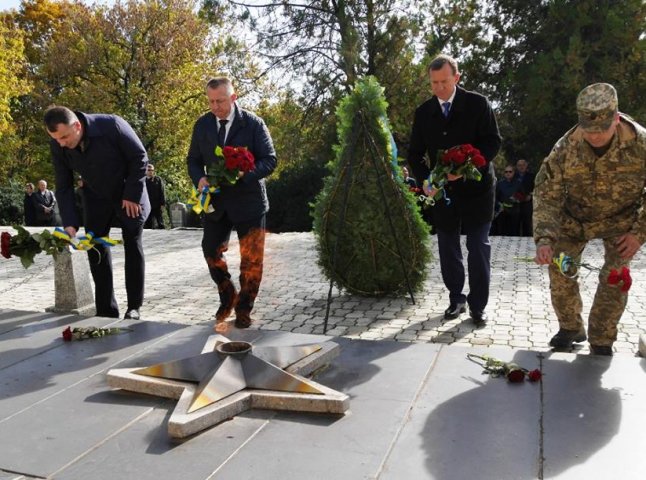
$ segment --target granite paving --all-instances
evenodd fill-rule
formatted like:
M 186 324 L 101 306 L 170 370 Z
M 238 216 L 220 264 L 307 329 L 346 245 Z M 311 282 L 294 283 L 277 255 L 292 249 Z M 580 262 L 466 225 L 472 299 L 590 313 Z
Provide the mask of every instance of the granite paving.
M 522 260 L 535 255 L 533 241 L 526 237 L 491 237 L 492 253 L 492 280 L 487 310 L 491 320 L 484 327 L 476 328 L 466 314 L 455 320 L 443 321 L 442 314 L 448 303 L 448 294 L 441 280 L 435 237 L 431 238 L 431 247 L 436 259 L 428 264 L 428 277 L 421 291 L 414 295 L 415 304 L 409 296 L 376 298 L 350 295 L 334 287 L 328 320 L 327 335 L 357 339 L 488 347 L 506 346 L 517 349 L 547 351 L 549 340 L 559 327 L 551 306 L 547 268 Z M 284 233 L 267 235 L 264 275 L 254 313 L 255 322 L 251 328 L 313 334 L 323 333 L 329 286 L 317 265 L 316 239 L 312 233 Z M 142 318 L 149 320 L 193 325 L 211 323 L 218 305 L 217 292 L 208 274 L 201 250 L 201 229 L 175 230 L 145 230 L 146 278 L 145 302 L 141 310 Z M 51 257 L 40 255 L 28 270 L 24 270 L 17 259 L 0 259 L 0 308 L 41 312 L 54 305 L 54 269 Z M 631 267 L 634 283 L 630 291 L 626 310 L 620 322 L 617 342 L 614 346 L 616 354 L 637 355 L 640 336 L 646 332 L 646 257 L 643 250 L 634 259 Z M 122 247 L 115 247 L 113 253 L 116 294 L 123 314 L 125 307 L 124 257 Z M 586 319 L 598 281 L 597 272 L 583 271 L 580 282 Z M 600 242 L 593 240 L 584 251 L 584 260 L 593 265 L 601 266 L 603 248 Z M 237 281 L 239 261 L 238 242 L 234 233 L 227 256 L 233 278 Z M 574 347 L 573 351 L 586 353 L 589 347 L 585 343 Z M 119 238 L 119 229 L 113 229 L 113 237 Z M 0 231 L 12 229 L 0 226 Z

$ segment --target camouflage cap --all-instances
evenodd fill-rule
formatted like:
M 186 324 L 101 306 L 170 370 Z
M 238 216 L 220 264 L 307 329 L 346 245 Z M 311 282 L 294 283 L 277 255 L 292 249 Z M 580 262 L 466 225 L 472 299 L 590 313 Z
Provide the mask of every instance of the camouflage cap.
M 605 83 L 596 83 L 586 87 L 579 93 L 576 103 L 579 121 L 579 125 L 587 132 L 599 132 L 608 130 L 612 124 L 615 115 L 618 111 L 618 101 L 616 89 L 612 85 Z

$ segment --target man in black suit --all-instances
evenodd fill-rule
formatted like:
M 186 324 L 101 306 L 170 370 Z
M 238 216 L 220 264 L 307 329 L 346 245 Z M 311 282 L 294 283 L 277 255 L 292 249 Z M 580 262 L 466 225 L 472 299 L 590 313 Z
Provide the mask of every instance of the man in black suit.
M 161 229 L 165 229 L 162 211 L 166 204 L 165 195 L 165 189 L 163 181 L 160 177 L 155 174 L 155 169 L 152 164 L 148 164 L 146 172 L 146 186 L 151 206 L 151 212 L 143 228 L 151 229 L 154 228 Z
M 145 264 L 142 241 L 143 225 L 151 210 L 145 185 L 145 172 L 148 161 L 145 148 L 130 125 L 122 118 L 114 115 L 74 112 L 66 107 L 56 106 L 48 109 L 45 114 L 44 121 L 51 139 L 50 145 L 56 176 L 57 193 L 64 228 L 71 237 L 75 237 L 81 222 L 75 205 L 74 184 L 74 172 L 78 172 L 84 180 L 85 220 L 85 229 L 96 237 L 108 236 L 113 219 L 117 217 L 121 226 L 125 252 L 126 287 L 128 306 L 125 318 L 140 319 L 139 310 L 143 302 Z M 87 251 L 95 287 L 96 315 L 118 318 L 119 312 L 114 293 L 111 255 L 110 248 L 96 244 L 95 249 Z
M 533 236 L 533 228 L 532 224 L 533 210 L 533 195 L 535 176 L 532 172 L 528 170 L 528 162 L 524 159 L 519 159 L 516 163 L 516 169 L 515 180 L 519 182 L 521 187 L 519 191 L 520 211 L 520 236 Z
M 440 199 L 433 208 L 433 219 L 437 234 L 442 277 L 449 292 L 450 305 L 444 313 L 444 319 L 454 319 L 464 312 L 468 303 L 472 320 L 478 325 L 487 322 L 486 306 L 488 302 L 490 278 L 490 252 L 489 233 L 494 211 L 495 185 L 495 175 L 492 161 L 500 148 L 501 140 L 495 116 L 490 104 L 484 96 L 457 86 L 460 76 L 457 63 L 453 58 L 446 55 L 439 55 L 430 63 L 429 74 L 433 97 L 416 109 L 411 137 L 408 162 L 419 184 L 426 180 L 435 164 L 439 152 L 458 145 L 469 144 L 480 150 L 488 164 L 480 169 L 483 178 L 479 181 L 449 175 L 445 190 L 450 202 Z M 460 238 L 461 231 L 465 233 L 468 256 L 469 294 L 464 296 L 465 273 Z M 425 188 L 426 196 L 433 193 L 429 188 Z M 426 155 L 429 161 L 423 160 Z
M 57 202 L 54 193 L 47 189 L 47 182 L 41 179 L 38 183 L 38 189 L 31 197 L 36 214 L 36 225 L 41 226 L 52 226 L 56 223 L 55 218 L 55 212 L 54 208 Z
M 264 179 L 275 169 L 277 161 L 269 131 L 261 118 L 239 107 L 236 102 L 237 97 L 230 79 L 221 76 L 207 82 L 206 90 L 210 111 L 199 118 L 195 124 L 187 157 L 188 171 L 193 183 L 199 191 L 209 187 L 209 180 L 206 175 L 207 167 L 223 160 L 215 155 L 216 146 L 246 147 L 255 157 L 255 167 L 253 171 L 238 174 L 237 182 L 232 185 L 220 185 L 220 191 L 212 196 L 212 208 L 208 209 L 204 217 L 204 229 L 202 248 L 211 276 L 218 288 L 220 305 L 216 313 L 216 327 L 228 317 L 235 308 L 236 317 L 235 324 L 238 328 L 247 328 L 253 321 L 250 316 L 262 277 L 265 233 L 265 215 L 269 208 Z M 233 227 L 237 233 L 240 245 L 240 289 L 238 293 L 232 282 L 224 255 Z

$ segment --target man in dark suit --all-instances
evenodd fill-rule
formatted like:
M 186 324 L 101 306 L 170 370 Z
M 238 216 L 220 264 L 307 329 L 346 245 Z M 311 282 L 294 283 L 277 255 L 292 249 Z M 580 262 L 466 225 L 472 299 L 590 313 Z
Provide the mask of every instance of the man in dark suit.
M 166 204 L 165 195 L 165 190 L 163 180 L 155 174 L 155 169 L 152 164 L 148 164 L 146 172 L 146 186 L 151 206 L 151 212 L 144 226 L 145 228 L 150 229 L 154 228 L 161 229 L 165 229 L 162 211 Z
M 524 159 L 519 159 L 516 163 L 516 167 L 515 180 L 519 183 L 521 187 L 519 191 L 520 213 L 520 231 L 521 236 L 533 236 L 533 228 L 532 224 L 533 210 L 533 195 L 535 176 L 532 172 L 528 170 L 528 162 Z
M 24 218 L 25 226 L 36 226 L 36 209 L 32 198 L 34 193 L 34 187 L 33 183 L 25 183 L 25 193 L 23 201 L 24 213 Z
M 41 226 L 53 226 L 55 223 L 55 211 L 54 209 L 57 202 L 55 195 L 51 191 L 47 189 L 47 182 L 41 179 L 38 183 L 38 189 L 31 197 L 36 214 L 36 225 Z
M 247 328 L 252 322 L 250 315 L 262 278 L 265 232 L 265 215 L 269 208 L 264 179 L 275 169 L 277 162 L 272 140 L 263 120 L 250 112 L 242 109 L 236 103 L 237 97 L 230 79 L 220 76 L 207 82 L 206 93 L 211 111 L 199 118 L 195 124 L 187 157 L 188 171 L 193 183 L 199 191 L 209 187 L 209 180 L 206 175 L 207 168 L 223 160 L 215 155 L 216 146 L 246 147 L 255 157 L 255 167 L 253 171 L 238 174 L 237 182 L 232 185 L 220 185 L 220 191 L 212 196 L 212 208 L 208 209 L 204 217 L 203 252 L 212 278 L 217 285 L 220 299 L 220 306 L 216 313 L 216 328 L 235 310 L 237 328 Z M 227 250 L 231 232 L 234 227 L 237 233 L 240 245 L 240 291 L 236 291 L 229 274 L 224 254 Z
M 81 222 L 75 205 L 74 184 L 74 172 L 78 172 L 84 180 L 85 220 L 85 229 L 96 237 L 108 236 L 113 219 L 118 218 L 121 226 L 125 252 L 126 287 L 128 307 L 125 318 L 140 319 L 139 310 L 143 302 L 145 264 L 142 241 L 143 225 L 151 209 L 145 186 L 147 155 L 142 143 L 130 125 L 120 117 L 114 115 L 74 112 L 66 107 L 56 106 L 48 109 L 44 118 L 48 133 L 52 138 L 50 145 L 56 176 L 57 193 L 63 224 L 70 237 L 75 237 Z M 114 293 L 111 255 L 110 248 L 98 245 L 87 253 L 95 286 L 96 315 L 118 318 L 119 312 Z
M 447 55 L 439 55 L 430 64 L 429 73 L 433 97 L 416 109 L 411 137 L 408 162 L 419 184 L 426 180 L 437 159 L 438 152 L 458 145 L 469 144 L 480 150 L 488 164 L 480 169 L 483 178 L 479 181 L 449 175 L 445 189 L 450 202 L 440 199 L 433 208 L 433 220 L 437 233 L 440 262 L 443 280 L 449 292 L 450 305 L 444 313 L 444 319 L 454 319 L 464 312 L 468 303 L 472 320 L 479 325 L 487 321 L 486 306 L 488 302 L 490 278 L 490 252 L 489 233 L 494 212 L 495 176 L 492 161 L 500 148 L 501 140 L 495 116 L 488 100 L 480 94 L 462 89 L 457 85 L 460 77 L 457 62 Z M 468 256 L 469 294 L 464 296 L 465 273 L 460 238 L 461 231 L 465 233 Z M 424 191 L 428 195 L 433 193 L 428 187 Z M 428 156 L 428 163 L 423 159 Z

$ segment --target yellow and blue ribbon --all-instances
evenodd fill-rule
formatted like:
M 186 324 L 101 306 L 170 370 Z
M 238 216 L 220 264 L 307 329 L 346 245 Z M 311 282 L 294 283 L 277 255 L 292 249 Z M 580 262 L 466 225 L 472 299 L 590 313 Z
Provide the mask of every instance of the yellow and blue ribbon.
M 84 235 L 72 238 L 66 231 L 59 227 L 56 227 L 53 233 L 54 237 L 67 241 L 75 250 L 86 251 L 93 249 L 95 245 L 99 244 L 107 247 L 111 247 L 117 245 L 122 244 L 122 240 L 118 240 L 107 237 L 101 237 L 95 238 L 93 232 L 88 232 Z
M 214 195 L 220 191 L 220 187 L 211 186 L 209 187 L 205 186 L 200 193 L 195 187 L 193 190 L 191 197 L 187 203 L 187 205 L 191 207 L 194 212 L 199 215 L 203 211 L 207 212 L 209 207 L 211 203 L 211 196 Z

